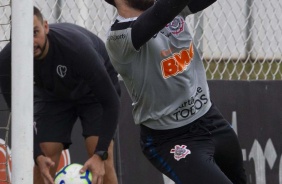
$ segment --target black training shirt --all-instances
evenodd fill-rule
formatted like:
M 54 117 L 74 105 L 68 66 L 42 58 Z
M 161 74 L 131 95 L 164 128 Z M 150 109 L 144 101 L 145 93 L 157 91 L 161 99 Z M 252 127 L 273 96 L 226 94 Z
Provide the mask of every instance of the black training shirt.
M 50 24 L 50 30 L 48 37 L 50 47 L 47 56 L 41 60 L 34 60 L 34 80 L 35 84 L 34 93 L 34 100 L 47 101 L 58 100 L 75 101 L 87 96 L 95 96 L 102 106 L 103 110 L 102 125 L 98 144 L 96 150 L 107 150 L 116 128 L 118 116 L 119 106 L 120 106 L 118 97 L 120 90 L 116 72 L 110 63 L 103 41 L 89 31 L 76 25 L 67 23 L 59 23 L 57 24 Z M 11 44 L 9 44 L 0 52 L 0 80 L 1 88 L 5 93 L 6 100 L 9 106 L 11 105 L 10 99 L 11 81 Z M 35 145 L 35 157 L 40 154 L 40 149 Z

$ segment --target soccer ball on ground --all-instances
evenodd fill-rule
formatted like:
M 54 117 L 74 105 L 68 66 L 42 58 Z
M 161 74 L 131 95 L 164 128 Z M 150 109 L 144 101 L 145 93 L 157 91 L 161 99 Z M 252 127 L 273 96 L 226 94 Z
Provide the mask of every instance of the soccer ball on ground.
M 91 172 L 88 170 L 87 170 L 82 174 L 79 172 L 83 165 L 77 163 L 73 163 L 64 167 L 59 171 L 57 173 L 55 177 L 55 184 L 91 184 L 92 176 Z

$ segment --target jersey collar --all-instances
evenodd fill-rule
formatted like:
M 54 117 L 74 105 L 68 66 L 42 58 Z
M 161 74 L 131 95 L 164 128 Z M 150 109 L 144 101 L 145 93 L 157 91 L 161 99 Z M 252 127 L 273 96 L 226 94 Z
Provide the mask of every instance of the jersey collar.
M 132 17 L 128 18 L 122 17 L 120 14 L 119 16 L 118 14 L 117 19 L 119 22 L 125 22 L 134 21 L 139 17 Z

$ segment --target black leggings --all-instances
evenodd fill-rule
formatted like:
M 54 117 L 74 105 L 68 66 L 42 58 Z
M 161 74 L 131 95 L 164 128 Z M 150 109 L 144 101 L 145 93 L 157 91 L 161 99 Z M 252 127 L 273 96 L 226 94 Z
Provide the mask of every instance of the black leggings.
M 153 130 L 145 126 L 141 125 L 141 141 L 140 141 L 143 152 L 148 159 L 157 169 L 170 178 L 177 184 L 246 184 L 246 177 L 243 162 L 241 149 L 236 134 L 230 125 L 222 116 L 214 105 L 213 105 L 209 111 L 202 117 L 196 121 L 183 127 L 169 130 Z

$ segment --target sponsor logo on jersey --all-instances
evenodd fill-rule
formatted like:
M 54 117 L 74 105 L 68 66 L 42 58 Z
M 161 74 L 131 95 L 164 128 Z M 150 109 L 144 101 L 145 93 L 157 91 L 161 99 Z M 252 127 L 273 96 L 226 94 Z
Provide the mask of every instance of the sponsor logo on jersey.
M 122 35 L 113 35 L 108 37 L 107 40 L 111 40 L 116 41 L 116 40 L 125 39 L 126 38 L 125 34 L 120 34 Z
M 158 34 L 157 32 L 153 37 L 154 38 L 156 38 Z
M 169 38 L 172 34 L 172 33 L 166 30 L 166 31 L 163 30 L 159 32 L 161 33 L 161 34 Z
M 167 23 L 166 27 L 172 34 L 176 34 L 177 35 L 184 31 L 184 27 L 185 21 L 183 18 L 184 17 L 178 16 L 176 17 L 175 17 L 173 21 L 171 21 L 168 25 Z
M 185 147 L 187 147 L 188 146 L 184 145 L 179 146 L 181 145 L 175 145 L 175 147 L 169 151 L 171 152 L 169 153 L 173 153 L 174 155 L 174 159 L 176 159 L 178 161 L 183 158 L 184 158 L 189 154 L 191 154 L 191 151 Z
M 161 61 L 161 66 L 163 78 L 167 79 L 167 78 L 178 75 L 179 74 L 186 70 L 187 67 L 191 62 L 194 56 L 194 51 L 192 41 L 188 49 L 184 49 L 182 50 L 178 53 L 174 53 L 172 56 L 165 59 Z M 167 52 L 167 50 L 163 50 L 161 53 L 162 56 L 163 52 Z
M 57 74 L 62 78 L 64 78 L 66 74 L 67 71 L 67 67 L 62 65 L 58 65 L 57 68 Z
M 194 115 L 202 109 L 209 101 L 208 96 L 205 92 L 203 88 L 199 87 L 198 87 L 195 95 L 188 99 L 183 102 L 176 110 L 173 114 L 172 113 L 174 119 L 178 121 L 181 120 L 185 119 Z

